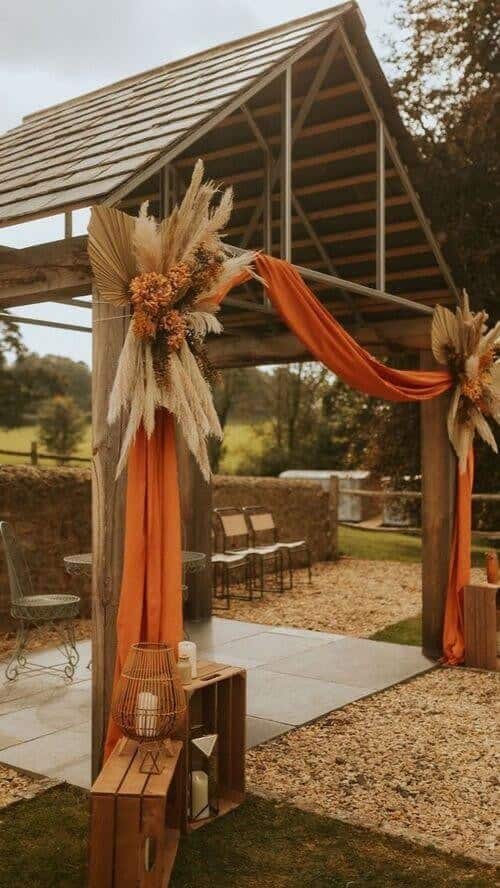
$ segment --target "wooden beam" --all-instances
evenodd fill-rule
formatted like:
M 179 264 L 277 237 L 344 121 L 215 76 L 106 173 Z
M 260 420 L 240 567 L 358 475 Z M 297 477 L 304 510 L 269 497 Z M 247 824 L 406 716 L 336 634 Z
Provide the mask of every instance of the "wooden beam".
M 12 307 L 49 300 L 53 292 L 64 298 L 90 294 L 91 284 L 90 267 L 87 251 L 87 237 L 83 236 L 70 238 L 19 250 L 9 249 L 0 251 L 0 307 Z
M 93 296 L 92 451 L 92 550 L 93 554 L 92 605 L 92 775 L 94 780 L 101 766 L 103 749 L 109 717 L 114 671 L 116 644 L 116 618 L 119 599 L 123 560 L 125 496 L 126 472 L 116 479 L 115 474 L 127 419 L 124 414 L 112 427 L 107 424 L 108 402 L 118 360 L 128 328 L 128 317 L 106 321 L 116 313 L 116 307 L 99 299 L 95 290 Z
M 377 206 L 376 200 L 360 201 L 347 204 L 308 212 L 307 214 L 310 221 L 327 219 L 352 214 L 375 211 Z M 403 206 L 407 205 L 411 202 L 408 196 L 405 194 L 392 197 L 386 200 L 386 207 Z M 226 233 L 229 237 L 233 237 L 243 233 L 247 230 L 247 225 L 239 225 L 227 229 Z M 272 224 L 273 228 L 280 227 L 280 219 L 274 219 Z M 298 215 L 294 215 L 291 221 L 295 223 L 301 221 Z M 261 230 L 260 224 L 255 227 L 256 232 Z
M 209 357 L 219 369 L 234 367 L 287 363 L 309 360 L 312 356 L 292 332 L 270 332 L 266 335 L 258 334 L 248 330 L 241 336 L 226 335 L 210 338 L 207 343 Z M 395 347 L 411 350 L 420 350 L 428 347 L 430 339 L 430 331 L 431 319 L 423 317 L 410 320 L 389 321 L 366 324 L 355 331 L 356 340 L 372 353 L 386 355 Z
M 319 90 L 316 96 L 316 101 L 327 101 L 357 92 L 361 92 L 357 81 L 352 80 L 345 83 Z M 270 117 L 274 117 L 280 113 L 280 102 L 274 102 L 266 105 L 254 106 L 250 109 L 254 118 L 259 119 Z M 238 125 L 246 120 L 243 113 L 237 113 L 227 118 L 219 125 L 218 129 Z M 303 95 L 292 97 L 292 107 L 300 106 L 306 97 L 303 93 Z M 296 68 L 300 67 L 300 63 L 294 67 Z M 321 61 L 318 57 L 318 63 Z
M 367 123 L 375 123 L 370 112 L 363 112 L 355 114 L 302 128 L 296 139 L 301 140 L 305 138 L 310 138 Z M 237 157 L 239 155 L 258 150 L 259 146 L 257 142 L 253 140 L 243 143 L 231 145 L 203 153 L 204 160 L 208 162 L 218 160 Z M 190 155 L 179 160 L 176 165 L 180 168 L 192 168 L 198 156 Z M 281 136 L 272 136 L 267 139 L 269 145 L 280 145 Z
M 376 180 L 376 173 L 366 173 L 358 175 L 329 180 L 325 182 L 320 182 L 309 185 L 294 187 L 294 194 L 299 197 L 320 194 L 348 187 L 364 184 L 373 184 Z M 255 206 L 255 197 L 235 201 L 234 206 L 235 210 L 243 209 Z M 387 179 L 393 178 L 398 175 L 394 169 L 388 169 L 385 175 Z M 279 194 L 273 194 L 272 197 L 273 202 L 278 203 L 280 199 Z M 135 204 L 138 204 L 138 199 L 135 199 Z
M 449 566 L 449 559 L 453 529 L 455 492 L 456 462 L 447 434 L 447 418 L 450 396 L 446 394 L 421 403 L 422 514 L 422 646 L 424 653 L 433 658 L 439 658 L 442 654 L 442 635 Z M 436 365 L 430 351 L 421 353 L 421 369 L 434 369 Z

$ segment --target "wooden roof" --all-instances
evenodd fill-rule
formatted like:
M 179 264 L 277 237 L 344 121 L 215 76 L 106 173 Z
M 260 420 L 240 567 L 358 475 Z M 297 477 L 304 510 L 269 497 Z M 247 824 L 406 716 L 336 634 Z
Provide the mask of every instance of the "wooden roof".
M 130 179 L 192 133 L 199 133 L 206 124 L 215 125 L 218 114 L 240 103 L 256 83 L 263 84 L 267 75 L 275 73 L 280 64 L 300 54 L 338 17 L 354 4 L 345 3 L 327 11 L 271 29 L 135 76 L 78 98 L 27 116 L 20 126 L 6 133 L 0 140 L 0 225 L 6 225 L 92 204 L 112 194 Z

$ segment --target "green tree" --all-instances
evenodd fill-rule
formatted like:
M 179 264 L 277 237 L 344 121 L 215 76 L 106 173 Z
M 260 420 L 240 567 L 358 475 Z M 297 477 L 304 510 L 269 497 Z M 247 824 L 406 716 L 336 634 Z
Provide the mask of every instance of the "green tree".
M 497 270 L 500 236 L 499 190 L 500 170 L 497 130 L 499 96 L 498 81 L 500 42 L 498 10 L 492 0 L 401 0 L 395 18 L 394 36 L 389 43 L 390 51 L 387 60 L 394 76 L 392 84 L 405 121 L 417 139 L 421 163 L 412 173 L 436 230 L 443 232 L 457 280 L 468 289 L 474 305 L 498 313 Z
M 36 416 L 39 407 L 45 399 L 60 395 L 68 396 L 72 398 L 80 409 L 89 415 L 91 408 L 91 376 L 90 369 L 84 361 L 76 362 L 67 357 L 52 355 L 40 356 L 34 353 L 22 354 L 12 367 L 12 372 L 20 387 L 28 392 L 30 401 L 29 412 Z
M 20 388 L 13 378 L 11 368 L 6 361 L 9 354 L 20 357 L 25 353 L 25 347 L 22 340 L 18 325 L 9 317 L 8 312 L 4 312 L 0 320 L 0 427 L 11 428 L 17 425 L 26 395 Z
M 49 451 L 61 456 L 66 456 L 70 454 L 82 439 L 85 426 L 85 416 L 70 396 L 58 396 L 46 401 L 39 413 L 40 439 Z

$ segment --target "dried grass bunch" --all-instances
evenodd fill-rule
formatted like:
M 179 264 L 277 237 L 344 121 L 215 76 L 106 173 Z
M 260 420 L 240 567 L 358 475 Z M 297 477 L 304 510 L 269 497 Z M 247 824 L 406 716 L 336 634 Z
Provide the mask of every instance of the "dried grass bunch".
M 209 434 L 221 437 L 221 428 L 213 404 L 210 385 L 215 375 L 204 346 L 205 335 L 223 331 L 216 315 L 219 306 L 214 299 L 218 291 L 252 263 L 253 254 L 229 255 L 221 239 L 221 232 L 228 223 L 232 208 L 232 189 L 223 191 L 218 204 L 213 203 L 218 190 L 214 183 L 203 180 L 203 162 L 199 160 L 194 169 L 191 182 L 180 206 L 176 206 L 169 217 L 160 223 L 148 214 L 148 204 L 143 204 L 137 219 L 117 210 L 99 206 L 93 208 L 89 228 L 89 254 L 100 297 L 117 305 L 130 305 L 132 312 L 131 324 L 120 357 L 109 406 L 108 421 L 114 423 L 123 407 L 129 408 L 129 418 L 117 472 L 123 470 L 129 448 L 142 421 L 148 437 L 153 433 L 156 407 L 165 407 L 175 415 L 188 444 L 206 478 L 210 476 L 206 442 Z
M 473 442 L 476 431 L 494 451 L 498 452 L 494 435 L 485 417 L 491 417 L 500 424 L 500 322 L 488 331 L 486 324 L 489 315 L 483 311 L 474 314 L 470 309 L 468 295 L 464 290 L 455 314 L 443 306 L 436 306 L 432 325 L 432 348 L 434 356 L 439 363 L 448 365 L 456 384 L 451 403 L 448 418 L 448 433 L 459 460 L 460 471 L 464 472 L 469 450 Z

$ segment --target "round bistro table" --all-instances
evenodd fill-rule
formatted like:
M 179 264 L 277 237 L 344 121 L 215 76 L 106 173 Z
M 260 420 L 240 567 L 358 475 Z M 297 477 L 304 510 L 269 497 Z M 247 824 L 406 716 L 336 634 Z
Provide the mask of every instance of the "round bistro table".
M 91 577 L 92 573 L 92 553 L 84 553 L 80 554 L 65 556 L 63 560 L 65 568 L 68 574 L 75 576 Z M 200 572 L 205 568 L 206 562 L 206 553 L 182 550 L 183 583 L 186 573 L 195 573 Z

